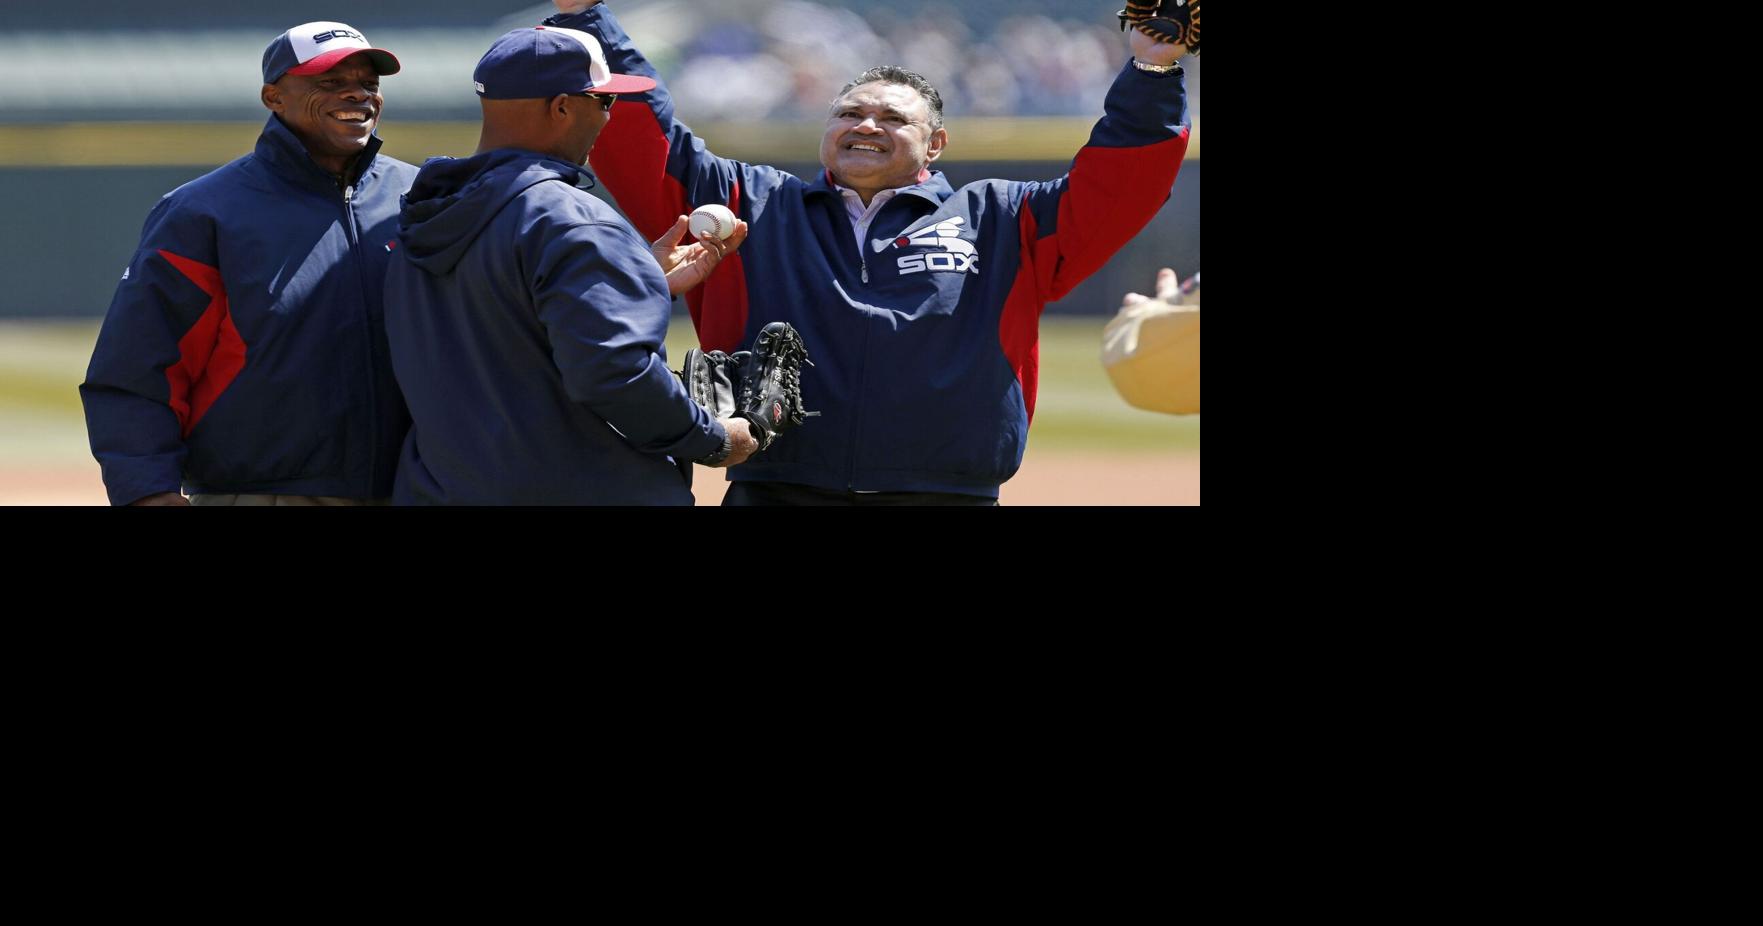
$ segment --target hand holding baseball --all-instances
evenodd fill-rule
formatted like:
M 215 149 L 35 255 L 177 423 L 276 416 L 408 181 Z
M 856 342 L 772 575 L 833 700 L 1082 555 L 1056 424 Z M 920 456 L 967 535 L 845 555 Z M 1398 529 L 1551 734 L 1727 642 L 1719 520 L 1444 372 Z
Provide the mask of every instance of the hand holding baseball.
M 693 235 L 701 240 L 708 238 L 727 239 L 734 233 L 737 221 L 731 210 L 721 204 L 707 204 L 694 210 L 689 218 L 689 228 Z
M 652 243 L 651 251 L 666 276 L 670 294 L 678 295 L 703 283 L 725 255 L 736 250 L 745 239 L 748 229 L 747 223 L 732 218 L 732 212 L 729 217 L 734 224 L 727 237 L 720 239 L 710 235 L 698 235 L 698 241 L 690 245 L 680 246 L 692 220 L 686 215 L 678 216 L 674 225 L 659 239 Z

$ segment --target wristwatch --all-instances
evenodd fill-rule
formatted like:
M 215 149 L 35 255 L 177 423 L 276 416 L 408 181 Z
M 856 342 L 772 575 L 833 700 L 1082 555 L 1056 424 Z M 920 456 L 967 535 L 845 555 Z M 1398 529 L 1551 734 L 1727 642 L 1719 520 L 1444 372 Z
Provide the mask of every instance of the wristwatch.
M 725 437 L 719 450 L 696 461 L 699 465 L 714 466 L 721 463 L 731 455 L 733 447 L 732 435 L 725 426 Z

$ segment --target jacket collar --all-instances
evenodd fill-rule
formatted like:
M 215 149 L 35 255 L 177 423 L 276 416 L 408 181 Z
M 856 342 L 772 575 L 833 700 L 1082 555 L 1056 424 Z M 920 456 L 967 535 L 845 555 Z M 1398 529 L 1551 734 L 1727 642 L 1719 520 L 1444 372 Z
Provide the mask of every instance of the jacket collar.
M 258 157 L 271 165 L 283 176 L 309 185 L 314 184 L 335 189 L 336 180 L 314 162 L 301 141 L 276 115 L 271 113 L 254 149 Z M 366 176 L 383 144 L 376 128 L 363 152 L 357 159 L 347 180 L 350 186 L 357 185 Z
M 953 190 L 942 171 L 928 171 L 928 178 L 915 185 L 900 189 L 900 195 L 913 195 L 939 206 L 953 194 Z M 823 167 L 815 181 L 809 184 L 805 196 L 828 195 L 838 199 L 842 196 L 837 185 L 833 183 L 830 172 Z

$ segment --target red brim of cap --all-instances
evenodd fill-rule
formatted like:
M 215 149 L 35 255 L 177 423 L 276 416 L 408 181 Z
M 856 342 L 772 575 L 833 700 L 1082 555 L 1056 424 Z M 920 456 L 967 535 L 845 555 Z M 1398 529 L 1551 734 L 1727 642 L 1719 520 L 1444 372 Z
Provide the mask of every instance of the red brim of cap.
M 590 92 L 609 94 L 640 93 L 656 88 L 656 80 L 638 76 L 613 74 L 606 83 L 584 89 Z
M 321 73 L 329 70 L 344 59 L 357 54 L 367 54 L 373 63 L 377 73 L 381 75 L 397 74 L 401 69 L 401 65 L 391 53 L 382 49 L 372 48 L 367 49 L 347 48 L 327 52 L 317 56 L 304 63 L 289 69 L 284 73 L 303 76 Z

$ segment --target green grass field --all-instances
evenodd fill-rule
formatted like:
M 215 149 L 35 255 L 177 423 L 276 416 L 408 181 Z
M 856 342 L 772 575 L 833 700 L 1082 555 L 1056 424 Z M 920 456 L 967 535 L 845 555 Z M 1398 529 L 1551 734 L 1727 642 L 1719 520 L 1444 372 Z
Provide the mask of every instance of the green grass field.
M 98 328 L 97 321 L 64 322 L 0 321 L 0 470 L 81 474 L 96 487 L 96 466 L 89 453 L 77 386 L 83 378 Z M 1037 414 L 1030 433 L 1030 455 L 1081 451 L 1125 454 L 1198 453 L 1200 446 L 1200 416 L 1170 416 L 1137 410 L 1125 404 L 1115 392 L 1099 362 L 1103 317 L 1050 317 L 1042 322 L 1041 383 Z M 667 341 L 669 358 L 676 367 L 687 348 L 695 344 L 688 319 L 676 315 Z

